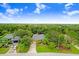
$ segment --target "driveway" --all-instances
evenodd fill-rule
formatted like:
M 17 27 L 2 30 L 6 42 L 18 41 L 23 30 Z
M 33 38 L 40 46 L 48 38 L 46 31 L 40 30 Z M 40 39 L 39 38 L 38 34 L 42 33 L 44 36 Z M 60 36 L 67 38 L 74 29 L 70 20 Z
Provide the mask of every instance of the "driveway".
M 16 49 L 17 43 L 15 43 L 12 45 L 11 46 L 9 50 L 5 55 L 16 55 L 17 53 L 16 54 Z
M 27 54 L 30 55 L 36 55 L 37 54 L 36 49 L 36 42 L 34 40 L 33 43 L 31 45 L 29 50 Z

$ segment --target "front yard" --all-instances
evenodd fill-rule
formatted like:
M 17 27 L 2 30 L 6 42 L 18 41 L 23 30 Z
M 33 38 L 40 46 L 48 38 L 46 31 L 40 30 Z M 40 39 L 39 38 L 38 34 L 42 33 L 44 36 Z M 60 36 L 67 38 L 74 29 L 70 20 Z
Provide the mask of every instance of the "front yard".
M 29 47 L 25 47 L 24 45 L 20 44 L 18 44 L 18 46 L 16 48 L 17 53 L 26 53 L 29 49 Z
M 79 50 L 72 46 L 72 48 L 68 50 L 62 49 L 64 50 L 56 49 L 57 48 L 50 49 L 48 46 L 44 45 L 37 45 L 36 49 L 38 53 L 43 53 L 41 52 L 45 53 L 49 53 L 47 52 L 54 53 L 64 53 L 75 54 L 79 54 Z
M 37 52 L 46 52 L 44 53 L 49 52 L 58 52 L 58 50 L 56 48 L 54 49 L 47 48 L 49 47 L 45 45 L 37 45 L 36 48 Z
M 0 54 L 4 54 L 8 52 L 9 48 L 10 47 L 6 48 L 0 48 Z

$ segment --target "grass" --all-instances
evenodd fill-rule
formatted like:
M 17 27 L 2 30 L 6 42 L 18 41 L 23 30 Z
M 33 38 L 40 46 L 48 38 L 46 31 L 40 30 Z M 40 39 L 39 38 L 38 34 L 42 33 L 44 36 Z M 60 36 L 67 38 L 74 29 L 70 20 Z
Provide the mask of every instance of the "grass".
M 17 53 L 26 53 L 29 49 L 29 47 L 21 46 L 23 45 L 19 44 L 18 45 L 16 49 Z
M 0 48 L 0 54 L 4 54 L 8 52 L 9 48 L 10 47 L 6 48 Z
M 75 54 L 79 54 L 79 50 L 76 48 L 72 46 L 71 52 Z
M 60 50 L 59 50 L 55 48 L 51 49 L 47 47 L 49 46 L 43 45 L 39 45 L 41 44 L 37 45 L 36 49 L 38 53 L 44 52 L 44 53 L 48 52 L 53 53 L 51 52 L 58 53 L 64 53 L 75 54 L 79 54 L 79 50 L 72 46 L 70 50 L 64 50 L 66 49 Z
M 66 53 L 77 54 L 79 54 L 79 49 L 78 49 L 73 46 L 72 45 L 70 50 L 59 50 L 59 52 Z
M 37 45 L 36 49 L 38 53 L 39 52 L 58 52 L 58 50 L 54 48 L 54 49 L 47 48 L 49 47 L 45 45 Z

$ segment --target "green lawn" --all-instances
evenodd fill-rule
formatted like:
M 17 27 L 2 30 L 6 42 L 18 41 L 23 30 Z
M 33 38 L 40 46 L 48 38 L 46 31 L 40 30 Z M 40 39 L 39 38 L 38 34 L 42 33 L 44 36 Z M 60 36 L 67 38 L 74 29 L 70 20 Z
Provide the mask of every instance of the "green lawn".
M 0 54 L 4 54 L 8 52 L 9 48 L 0 48 Z
M 57 50 L 56 48 L 52 49 L 48 48 L 48 46 L 44 45 L 37 45 L 36 49 L 38 53 L 44 52 L 47 53 L 45 52 L 49 52 L 53 53 L 51 52 L 60 53 L 70 53 L 75 54 L 79 54 L 79 50 L 72 46 L 73 47 L 69 50 Z
M 75 54 L 79 54 L 79 50 L 76 48 L 72 46 L 71 52 Z
M 37 45 L 36 49 L 38 53 L 39 52 L 58 52 L 58 50 L 56 49 L 51 49 L 47 47 L 49 46 L 43 45 Z

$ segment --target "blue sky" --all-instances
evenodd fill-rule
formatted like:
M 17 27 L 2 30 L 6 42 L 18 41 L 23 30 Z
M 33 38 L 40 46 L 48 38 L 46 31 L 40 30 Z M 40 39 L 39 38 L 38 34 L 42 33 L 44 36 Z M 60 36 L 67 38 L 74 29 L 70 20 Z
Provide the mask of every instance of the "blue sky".
M 0 3 L 0 23 L 66 23 L 75 22 L 73 23 L 77 22 L 78 23 L 79 22 L 78 17 L 79 19 L 79 3 Z

